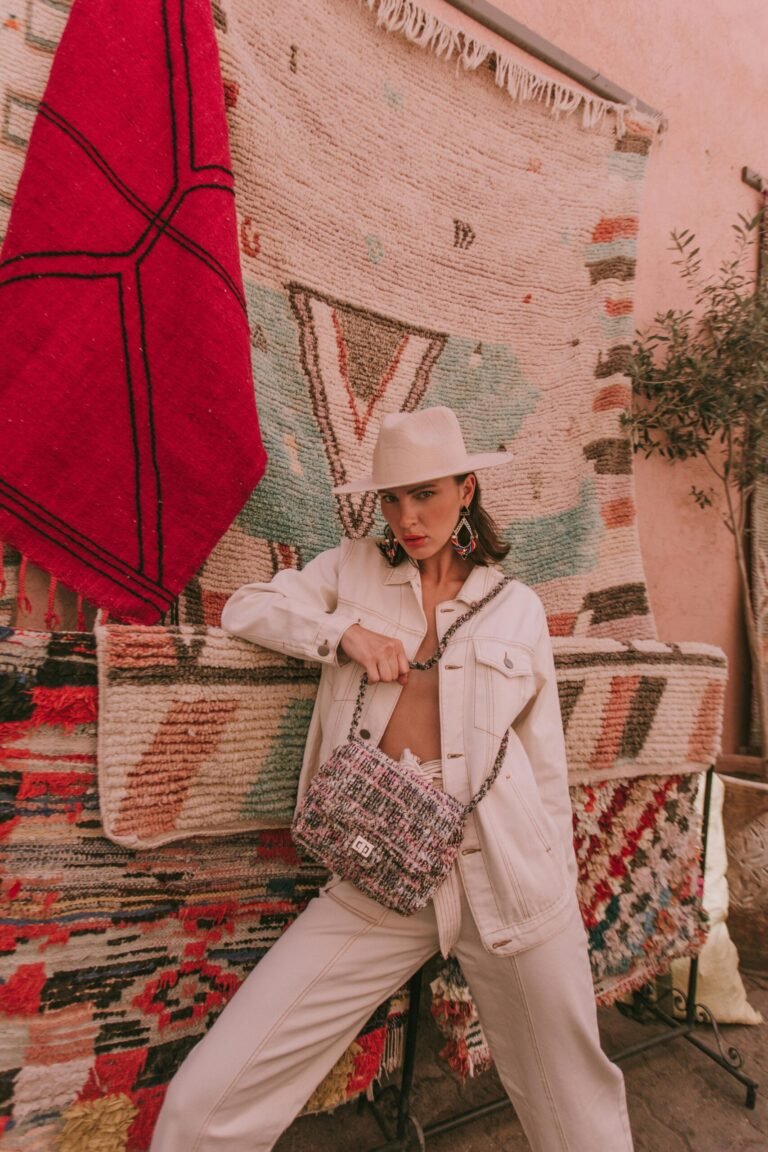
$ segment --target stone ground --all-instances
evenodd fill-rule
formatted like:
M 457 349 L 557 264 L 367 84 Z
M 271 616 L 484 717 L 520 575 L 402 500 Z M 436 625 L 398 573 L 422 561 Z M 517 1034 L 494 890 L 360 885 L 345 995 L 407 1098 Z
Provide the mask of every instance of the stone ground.
M 767 1023 L 756 1027 L 722 1026 L 723 1043 L 738 1047 L 744 1059 L 743 1071 L 759 1084 L 755 1110 L 744 1107 L 745 1088 L 682 1037 L 622 1061 L 636 1152 L 768 1152 L 768 976 L 744 975 L 751 1004 L 761 1012 Z M 462 1110 L 496 1099 L 501 1092 L 493 1072 L 461 1087 L 438 1061 L 436 1052 L 441 1042 L 430 1019 L 424 1018 L 421 1029 L 411 1110 L 423 1125 L 436 1122 Z M 385 1142 L 370 1112 L 350 1104 L 329 1115 L 300 1118 L 281 1138 L 274 1152 L 371 1152 Z M 427 1140 L 427 1152 L 525 1152 L 530 1148 L 511 1107 Z M 614 1008 L 599 1011 L 604 1047 L 609 1052 L 638 1043 L 661 1028 L 658 1024 L 642 1024 L 627 1019 Z M 712 1043 L 712 1029 L 703 1026 L 697 1033 L 706 1043 Z M 408 1146 L 409 1152 L 419 1146 L 414 1138 Z

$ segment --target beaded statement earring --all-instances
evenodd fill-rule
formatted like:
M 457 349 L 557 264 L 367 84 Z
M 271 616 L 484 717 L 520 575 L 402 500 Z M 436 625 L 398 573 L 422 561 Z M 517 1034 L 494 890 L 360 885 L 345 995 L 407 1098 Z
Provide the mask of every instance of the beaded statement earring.
M 477 546 L 477 535 L 469 518 L 469 509 L 462 505 L 460 518 L 450 538 L 453 547 L 458 556 L 464 559 L 468 558 L 475 550 Z
M 391 527 L 388 525 L 385 527 L 383 540 L 379 543 L 378 547 L 390 565 L 395 567 L 402 557 L 402 550 L 392 531 Z

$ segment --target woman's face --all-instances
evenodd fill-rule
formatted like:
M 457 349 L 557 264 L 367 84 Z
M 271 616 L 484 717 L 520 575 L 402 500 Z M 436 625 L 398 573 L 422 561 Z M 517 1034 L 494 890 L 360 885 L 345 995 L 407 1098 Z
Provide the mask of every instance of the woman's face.
M 385 490 L 379 494 L 382 512 L 397 541 L 413 560 L 422 561 L 434 556 L 447 546 L 451 535 L 459 519 L 461 507 L 469 505 L 475 490 L 475 477 L 471 473 L 460 483 L 453 477 L 445 477 L 416 485 L 408 485 Z

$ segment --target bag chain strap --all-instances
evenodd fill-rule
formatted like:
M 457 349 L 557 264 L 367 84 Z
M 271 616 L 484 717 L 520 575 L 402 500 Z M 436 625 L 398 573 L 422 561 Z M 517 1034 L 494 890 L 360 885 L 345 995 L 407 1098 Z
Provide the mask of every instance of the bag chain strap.
M 446 630 L 434 655 L 424 662 L 409 661 L 409 668 L 413 670 L 425 671 L 430 669 L 438 662 L 445 650 L 449 641 L 460 627 L 498 595 L 504 587 L 515 578 L 505 575 L 484 598 L 476 602 Z M 503 737 L 492 769 L 479 789 L 464 808 L 465 817 L 471 814 L 496 780 L 505 756 L 509 738 L 508 730 Z M 365 691 L 368 685 L 367 672 L 363 671 L 357 698 L 350 726 L 348 740 L 353 740 L 355 731 L 361 715 Z

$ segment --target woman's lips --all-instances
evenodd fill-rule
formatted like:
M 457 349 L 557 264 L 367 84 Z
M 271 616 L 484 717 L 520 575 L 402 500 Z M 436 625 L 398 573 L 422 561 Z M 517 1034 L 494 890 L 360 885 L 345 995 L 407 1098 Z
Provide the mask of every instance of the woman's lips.
M 410 544 L 413 545 L 421 543 L 426 540 L 426 536 L 404 536 L 402 541 L 406 544 Z

